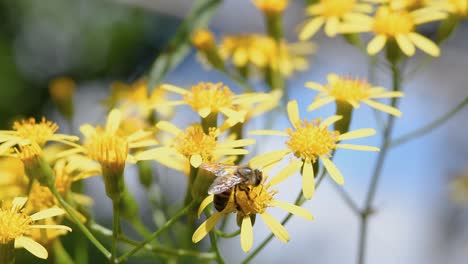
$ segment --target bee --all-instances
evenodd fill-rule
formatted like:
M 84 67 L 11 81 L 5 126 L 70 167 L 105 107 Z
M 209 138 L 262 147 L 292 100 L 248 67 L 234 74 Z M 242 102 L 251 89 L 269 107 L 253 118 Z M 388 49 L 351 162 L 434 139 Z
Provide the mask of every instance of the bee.
M 244 192 L 248 191 L 247 186 L 249 185 L 258 186 L 261 182 L 263 178 L 262 172 L 257 169 L 253 169 L 247 166 L 235 166 L 216 163 L 211 163 L 209 164 L 205 163 L 199 167 L 212 173 L 217 177 L 208 189 L 208 194 L 214 195 L 213 203 L 217 211 L 221 212 L 226 206 L 229 200 L 231 194 L 234 190 L 234 194 L 239 190 Z M 240 212 L 241 210 L 235 200 L 235 202 Z

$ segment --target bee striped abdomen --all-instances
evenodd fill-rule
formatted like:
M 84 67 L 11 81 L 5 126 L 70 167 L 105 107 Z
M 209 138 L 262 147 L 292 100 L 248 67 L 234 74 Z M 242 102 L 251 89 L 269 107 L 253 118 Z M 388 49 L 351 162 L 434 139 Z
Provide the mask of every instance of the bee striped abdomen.
M 214 199 L 213 202 L 216 210 L 220 212 L 225 208 L 229 200 L 232 190 L 232 189 L 227 190 L 227 191 L 214 195 Z

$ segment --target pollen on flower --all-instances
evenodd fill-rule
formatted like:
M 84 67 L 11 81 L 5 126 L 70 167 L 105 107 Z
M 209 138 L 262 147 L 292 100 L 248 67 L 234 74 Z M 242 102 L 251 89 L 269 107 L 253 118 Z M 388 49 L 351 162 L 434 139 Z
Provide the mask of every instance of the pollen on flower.
M 28 196 L 28 203 L 26 207 L 27 212 L 28 211 L 32 210 L 36 211 L 48 208 L 50 208 L 56 204 L 55 199 L 55 197 L 49 189 L 48 187 L 44 187 L 39 184 L 36 182 L 32 187 L 30 192 Z
M 97 130 L 95 135 L 90 138 L 89 142 L 85 145 L 88 153 L 89 157 L 99 162 L 103 168 L 112 170 L 118 172 L 124 168 L 128 153 L 128 143 L 125 139 L 118 135 L 111 133 L 107 133 L 101 130 Z
M 18 157 L 23 163 L 25 167 L 26 168 L 30 167 L 29 168 L 37 166 L 38 163 L 40 158 L 42 157 L 43 153 L 41 149 L 38 145 L 34 144 L 31 145 L 19 146 L 19 150 L 17 149 L 16 149 L 18 156 Z
M 30 231 L 30 225 L 33 221 L 31 217 L 27 215 L 20 211 L 21 209 L 17 207 L 13 208 L 13 205 L 9 203 L 2 204 L 0 211 L 0 244 L 5 244 L 13 240 L 26 234 Z
M 288 127 L 287 132 L 291 138 L 285 143 L 293 152 L 295 156 L 304 160 L 309 160 L 313 162 L 320 156 L 326 156 L 330 155 L 330 152 L 336 148 L 336 144 L 338 140 L 339 132 L 337 131 L 328 131 L 327 127 L 320 127 L 321 119 L 317 119 L 307 123 L 307 120 L 302 121 L 298 124 L 296 124 L 296 131 Z
M 221 83 L 214 83 L 206 82 L 208 83 L 201 82 L 197 85 L 192 87 L 192 93 L 189 93 L 184 96 L 184 101 L 189 105 L 195 110 L 203 109 L 208 107 L 211 108 L 211 112 L 219 112 L 221 108 L 228 107 L 232 106 L 233 95 L 232 91 L 226 86 Z
M 286 8 L 288 4 L 288 0 L 253 0 L 254 5 L 259 9 L 267 14 L 277 14 L 283 12 Z
M 30 119 L 25 119 L 20 122 L 16 121 L 13 126 L 13 129 L 17 131 L 18 135 L 22 138 L 31 140 L 32 142 L 36 142 L 39 146 L 43 146 L 52 136 L 59 128 L 57 124 L 50 121 L 48 121 L 44 118 L 42 118 L 41 122 L 37 123 L 34 118 L 28 118 Z
M 323 15 L 329 17 L 334 17 L 332 16 L 340 17 L 347 13 L 351 11 L 356 3 L 356 0 L 321 0 L 320 3 L 323 9 Z
M 381 8 L 377 10 L 373 24 L 373 29 L 376 34 L 380 34 L 385 35 L 389 37 L 394 37 L 399 34 L 407 34 L 414 31 L 415 24 L 414 20 L 408 11 L 404 10 L 391 10 L 387 8 Z
M 337 79 L 333 83 L 329 84 L 325 87 L 329 90 L 328 92 L 330 95 L 338 100 L 347 101 L 347 100 L 358 101 L 369 98 L 370 94 L 371 95 L 369 91 L 372 87 L 366 80 L 349 77 L 341 77 Z
M 260 214 L 264 213 L 266 209 L 270 206 L 276 191 L 268 191 L 268 185 L 260 184 L 257 186 L 248 186 L 246 190 L 239 189 L 235 192 L 232 192 L 231 196 L 230 203 L 234 203 L 235 207 L 237 211 L 242 217 L 254 214 Z
M 203 130 L 203 128 L 199 125 L 193 125 L 186 129 L 185 133 L 181 133 L 174 138 L 174 145 L 178 152 L 187 157 L 189 157 L 192 155 L 197 154 L 201 155 L 202 159 L 207 162 L 213 162 L 213 154 L 215 150 L 217 145 L 215 128 L 210 128 L 208 135 Z

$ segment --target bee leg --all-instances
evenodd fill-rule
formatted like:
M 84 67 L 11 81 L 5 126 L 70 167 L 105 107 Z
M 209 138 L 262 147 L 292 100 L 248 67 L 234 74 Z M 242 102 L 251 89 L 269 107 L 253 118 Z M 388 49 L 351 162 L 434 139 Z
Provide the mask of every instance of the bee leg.
M 237 184 L 234 188 L 234 201 L 236 205 L 236 209 L 239 211 L 244 215 L 245 215 L 245 213 L 237 201 L 237 192 L 239 188 L 239 187 Z
M 249 190 L 250 191 L 248 187 L 244 186 L 238 186 L 241 191 L 245 192 L 246 195 L 249 201 L 252 201 L 252 198 L 250 196 Z

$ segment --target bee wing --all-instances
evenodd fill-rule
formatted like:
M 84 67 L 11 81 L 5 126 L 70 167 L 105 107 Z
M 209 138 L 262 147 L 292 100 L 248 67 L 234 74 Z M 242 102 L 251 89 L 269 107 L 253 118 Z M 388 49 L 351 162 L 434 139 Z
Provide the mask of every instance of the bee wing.
M 229 174 L 227 175 L 221 176 L 215 179 L 213 183 L 211 185 L 208 190 L 208 194 L 217 194 L 222 193 L 230 189 L 234 186 L 243 182 L 244 179 L 234 174 L 233 175 Z
M 219 163 L 204 163 L 200 165 L 200 169 L 201 168 L 212 173 L 217 177 L 220 177 L 233 174 L 233 173 L 237 167 L 238 166 L 227 165 Z

